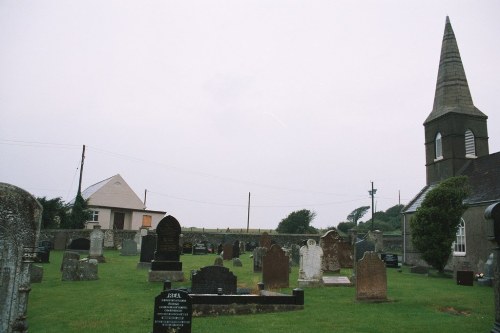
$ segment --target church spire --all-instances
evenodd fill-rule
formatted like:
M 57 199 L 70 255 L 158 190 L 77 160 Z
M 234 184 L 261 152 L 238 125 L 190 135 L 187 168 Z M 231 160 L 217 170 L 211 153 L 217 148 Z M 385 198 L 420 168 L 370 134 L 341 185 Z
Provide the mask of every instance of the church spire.
M 454 32 L 450 22 L 449 17 L 446 17 L 445 29 L 442 44 L 438 75 L 437 79 L 433 109 L 425 121 L 424 124 L 429 122 L 443 115 L 451 112 L 487 118 L 484 114 L 474 106 L 463 66 Z

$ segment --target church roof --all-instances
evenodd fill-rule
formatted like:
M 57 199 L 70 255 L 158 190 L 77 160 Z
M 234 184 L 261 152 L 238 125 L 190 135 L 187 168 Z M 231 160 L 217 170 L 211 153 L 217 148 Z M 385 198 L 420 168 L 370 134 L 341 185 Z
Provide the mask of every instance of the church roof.
M 448 17 L 446 17 L 445 29 L 442 44 L 435 94 L 433 109 L 427 118 L 424 123 L 425 124 L 446 114 L 451 113 L 456 113 L 485 118 L 488 117 L 474 106 L 462 62 L 455 35 Z

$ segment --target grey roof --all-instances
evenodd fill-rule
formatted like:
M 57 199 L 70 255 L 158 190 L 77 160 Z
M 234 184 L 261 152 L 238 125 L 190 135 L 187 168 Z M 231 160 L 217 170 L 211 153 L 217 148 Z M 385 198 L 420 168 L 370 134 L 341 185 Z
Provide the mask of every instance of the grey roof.
M 428 192 L 435 188 L 438 184 L 431 184 L 433 185 L 428 185 L 423 188 L 403 209 L 402 212 L 403 214 L 408 213 L 412 213 L 416 211 L 420 206 L 425 198 Z

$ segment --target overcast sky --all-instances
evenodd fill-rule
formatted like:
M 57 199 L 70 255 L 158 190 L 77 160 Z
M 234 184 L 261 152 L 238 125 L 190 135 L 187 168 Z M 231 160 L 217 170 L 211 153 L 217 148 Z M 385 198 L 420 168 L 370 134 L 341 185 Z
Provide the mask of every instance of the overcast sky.
M 248 195 L 251 191 L 250 227 L 272 229 L 293 210 L 310 209 L 318 214 L 312 225 L 319 228 L 338 225 L 355 208 L 372 203 L 368 193 L 374 181 L 376 210 L 384 210 L 399 203 L 408 203 L 425 184 L 424 121 L 432 107 L 445 19 L 448 14 L 455 32 L 475 106 L 488 115 L 490 153 L 500 151 L 500 1 L 351 1 L 314 0 L 212 1 L 105 1 L 50 1 L 0 0 L 0 180 L 24 188 L 35 196 L 60 197 L 67 202 L 76 195 L 82 146 L 87 145 L 82 188 L 86 187 L 119 173 L 142 200 L 146 188 L 148 209 L 163 210 L 176 217 L 183 227 L 246 228 Z

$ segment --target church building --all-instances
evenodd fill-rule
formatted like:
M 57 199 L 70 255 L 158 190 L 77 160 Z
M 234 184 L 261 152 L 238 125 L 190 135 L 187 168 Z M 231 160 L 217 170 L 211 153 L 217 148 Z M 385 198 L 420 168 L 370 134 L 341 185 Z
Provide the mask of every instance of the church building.
M 428 192 L 444 179 L 455 176 L 468 176 L 470 193 L 465 202 L 468 208 L 462 216 L 453 247 L 452 255 L 446 268 L 467 267 L 476 272 L 481 272 L 493 246 L 486 238 L 486 222 L 483 211 L 491 204 L 500 201 L 500 152 L 490 154 L 488 144 L 487 115 L 474 106 L 454 33 L 449 19 L 447 16 L 442 44 L 433 108 L 424 122 L 426 166 L 426 185 L 403 210 L 404 262 L 411 265 L 426 265 L 412 245 L 411 239 L 410 220 Z

